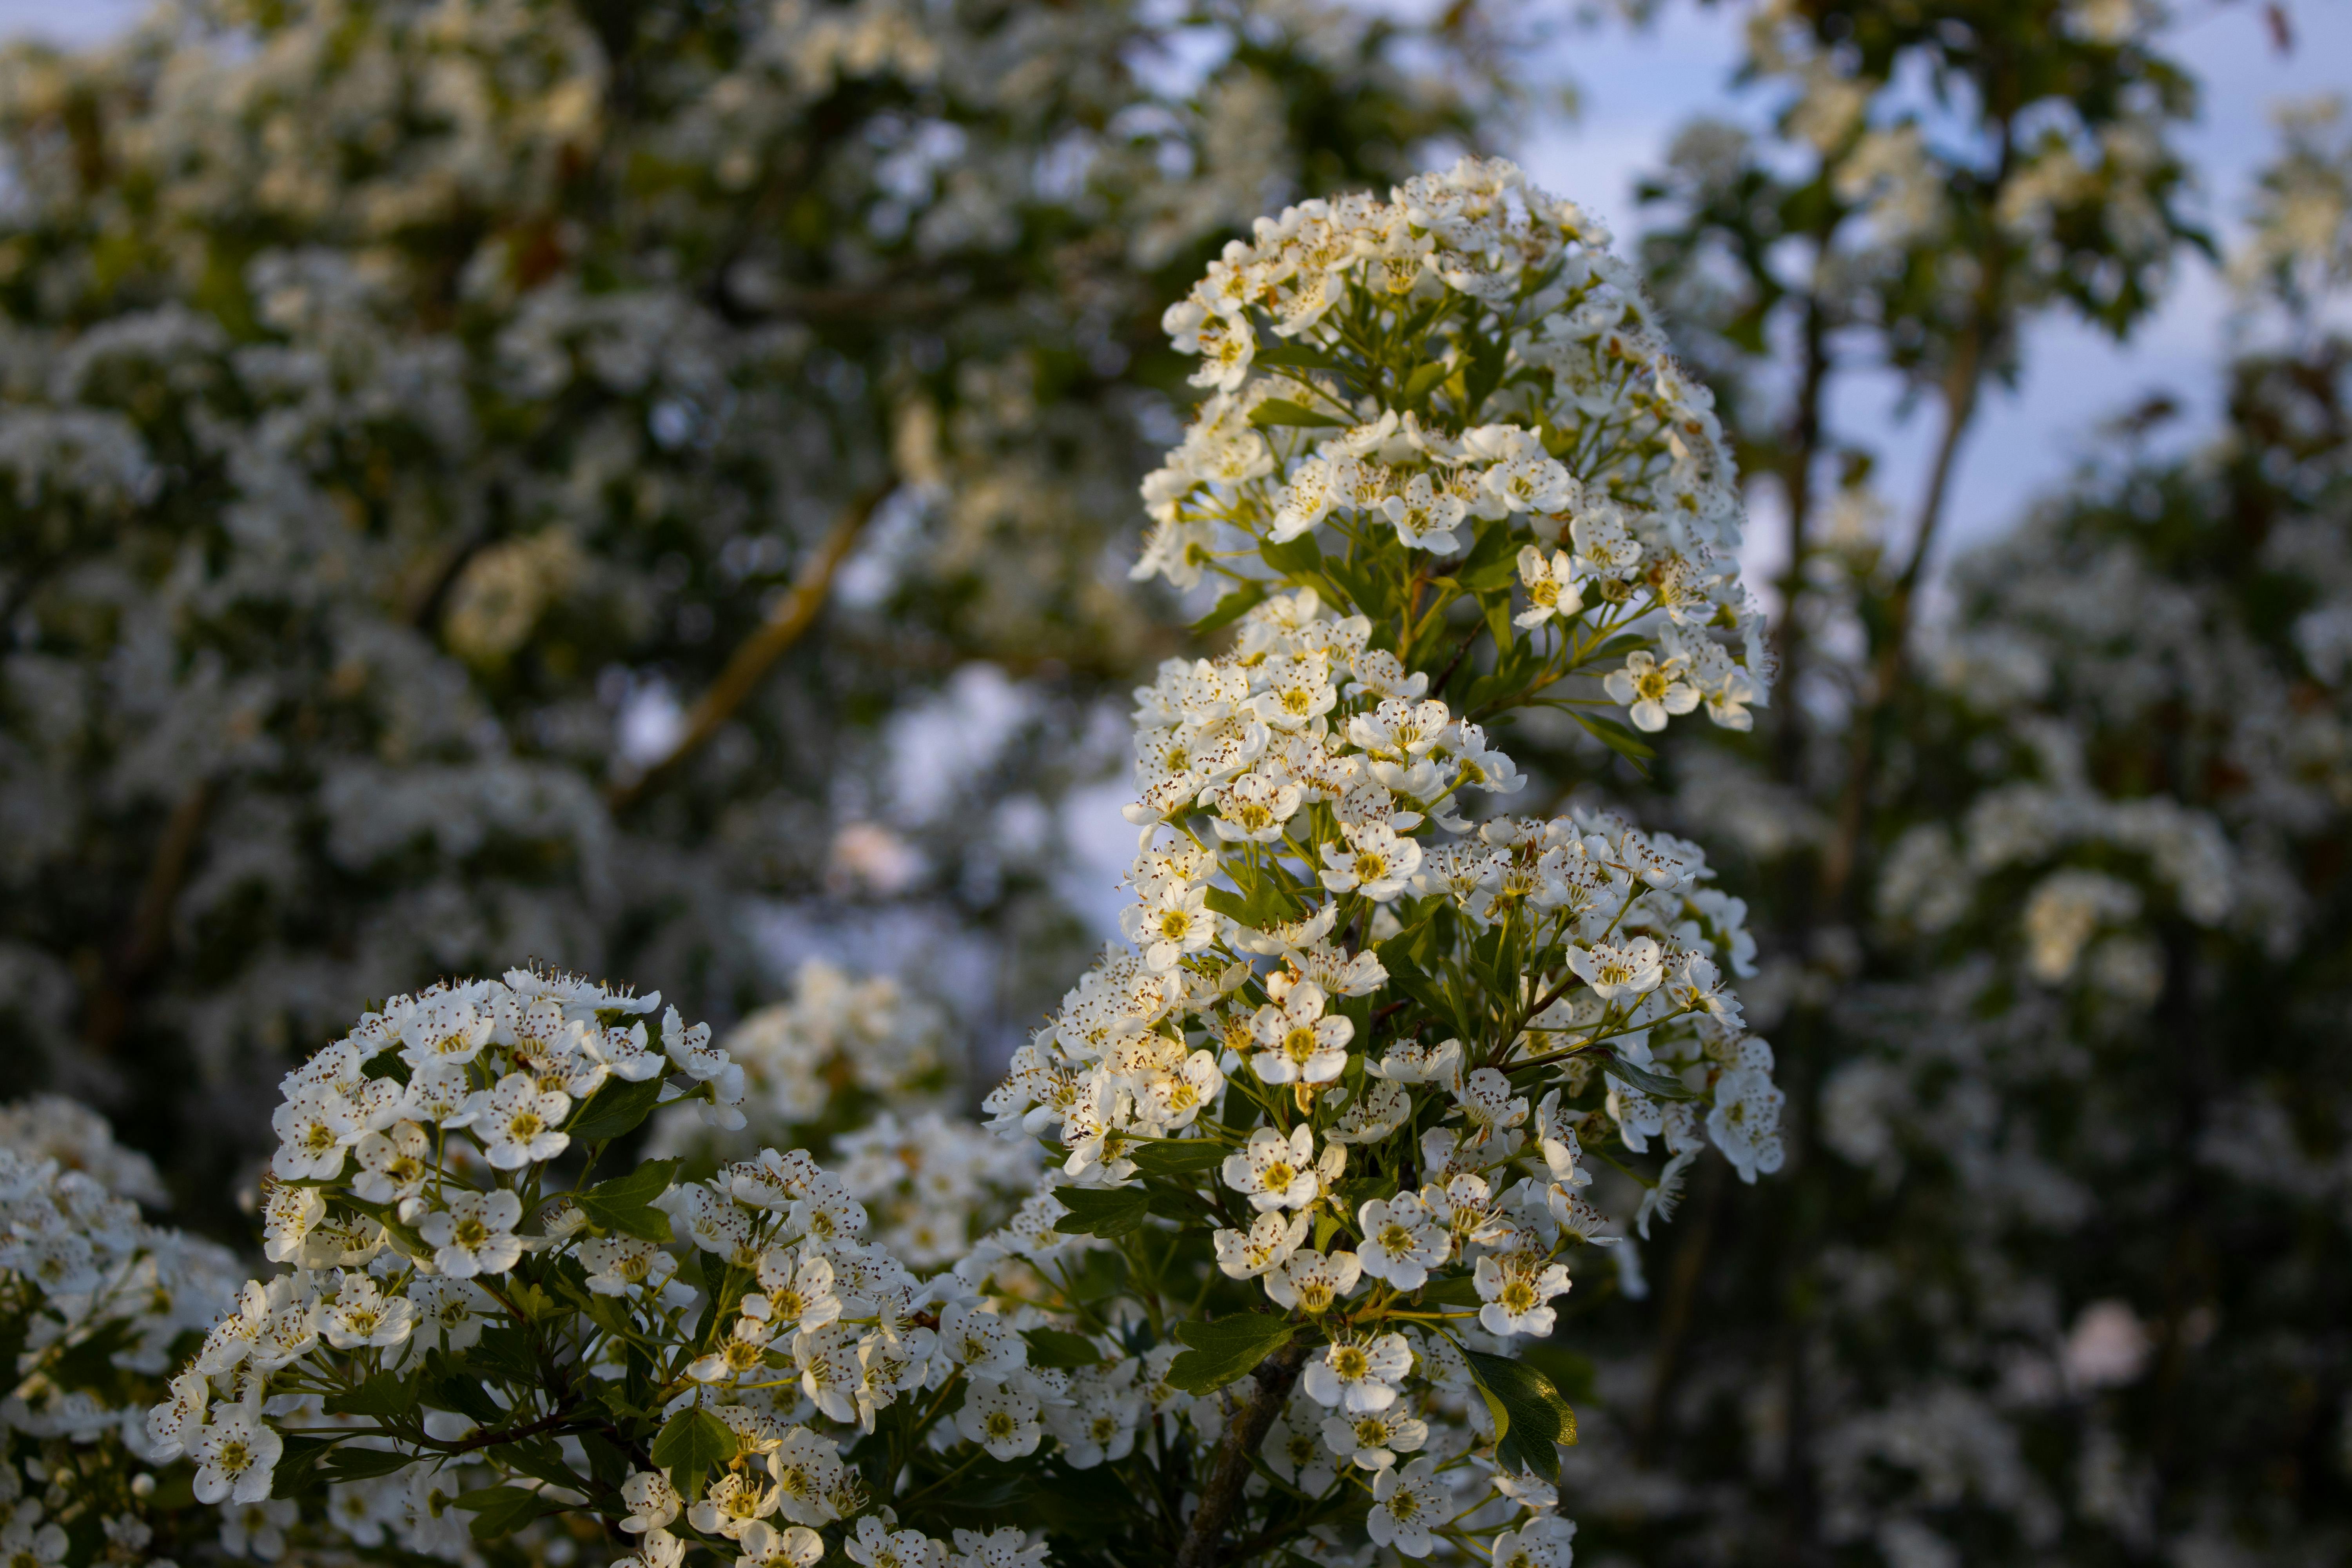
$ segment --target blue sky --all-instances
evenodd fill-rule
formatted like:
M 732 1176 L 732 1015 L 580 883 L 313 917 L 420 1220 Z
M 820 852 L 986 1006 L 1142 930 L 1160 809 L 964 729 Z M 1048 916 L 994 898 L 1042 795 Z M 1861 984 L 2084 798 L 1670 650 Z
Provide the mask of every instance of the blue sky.
M 2031 334 L 2021 388 L 1989 404 L 1963 452 L 1948 516 L 1947 545 L 1960 548 L 1997 534 L 2076 465 L 2097 425 L 2157 389 L 2169 391 L 2193 416 L 2176 431 L 2180 439 L 2210 428 L 2231 303 L 2226 289 L 2210 266 L 2191 258 L 2160 311 L 2121 347 L 2098 331 L 2051 319 Z M 1633 184 L 1659 159 L 1677 126 L 1701 113 L 1753 123 L 1760 113 L 1756 96 L 1727 93 L 1745 7 L 1699 6 L 1675 0 L 1651 28 L 1637 34 L 1619 26 L 1562 36 L 1531 64 L 1530 76 L 1549 86 L 1574 86 L 1582 103 L 1575 121 L 1554 117 L 1531 124 L 1517 153 L 1539 184 L 1600 211 L 1622 236 L 1640 227 Z M 2352 7 L 2328 0 L 2299 0 L 2285 6 L 2295 40 L 2292 54 L 2277 52 L 2258 5 L 2205 2 L 2182 8 L 2168 45 L 2201 79 L 2202 113 L 2182 140 L 2199 175 L 2206 225 L 2226 239 L 2232 235 L 2249 178 L 2274 147 L 2269 110 L 2283 99 L 2352 92 Z M 1892 377 L 1851 376 L 1832 416 L 1842 428 L 1884 449 L 1880 485 L 1899 519 L 1915 510 L 1934 431 L 1930 417 L 1897 424 Z M 1752 569 L 1776 564 L 1779 519 L 1759 515 L 1748 559 Z

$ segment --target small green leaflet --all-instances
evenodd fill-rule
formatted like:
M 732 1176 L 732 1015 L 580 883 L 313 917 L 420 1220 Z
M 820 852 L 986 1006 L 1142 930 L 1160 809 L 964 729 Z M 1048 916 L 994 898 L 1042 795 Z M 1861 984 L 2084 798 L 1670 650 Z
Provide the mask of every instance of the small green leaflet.
M 416 1461 L 417 1456 L 391 1450 L 352 1447 L 339 1447 L 327 1454 L 320 1463 L 331 1481 L 347 1481 L 372 1479 L 394 1473 Z
M 391 1419 L 404 1415 L 417 1404 L 417 1391 L 410 1381 L 392 1372 L 381 1372 L 370 1376 L 352 1390 L 329 1396 L 323 1404 L 328 1415 L 354 1415 Z
M 1576 1415 L 1544 1374 L 1520 1362 L 1465 1349 L 1461 1352 L 1487 1401 L 1497 1429 L 1496 1460 L 1506 1469 L 1534 1472 L 1557 1485 L 1560 1472 L 1558 1445 L 1577 1442 Z
M 734 1430 L 705 1409 L 687 1409 L 671 1418 L 656 1437 L 648 1453 L 656 1465 L 671 1472 L 674 1481 L 682 1492 L 699 1497 L 701 1478 L 712 1468 L 729 1462 L 737 1455 L 739 1441 Z
M 1172 1360 L 1167 1380 L 1173 1386 L 1196 1394 L 1208 1394 L 1251 1373 L 1265 1357 L 1287 1342 L 1301 1325 L 1266 1313 L 1242 1312 L 1210 1321 L 1188 1321 L 1176 1325 L 1176 1338 L 1189 1348 Z
M 1274 398 L 1260 403 L 1252 410 L 1249 423 L 1255 426 L 1314 426 L 1348 427 L 1349 421 L 1318 412 L 1294 401 Z
M 1256 929 L 1266 929 L 1295 918 L 1288 897 L 1280 889 L 1272 874 L 1262 870 L 1255 874 L 1255 887 L 1246 894 L 1213 887 L 1208 889 L 1203 901 L 1213 910 Z
M 1200 1172 L 1219 1165 L 1230 1152 L 1224 1145 L 1205 1140 L 1169 1141 L 1137 1143 L 1127 1153 L 1141 1173 L 1148 1175 L 1175 1175 Z M 1067 1195 L 1065 1188 L 1060 1195 Z
M 1610 749 L 1624 756 L 1638 768 L 1656 756 L 1654 749 L 1639 738 L 1634 732 L 1615 721 L 1571 709 L 1569 712 L 1586 731 Z
M 1417 406 L 1431 392 L 1450 374 L 1453 367 L 1445 363 L 1431 362 L 1416 367 L 1406 379 L 1399 399 L 1400 405 L 1406 407 Z
M 634 1131 L 654 1110 L 664 1086 L 664 1079 L 658 1075 L 636 1084 L 613 1079 L 580 1106 L 565 1130 L 574 1140 L 586 1142 L 604 1142 Z
M 1254 363 L 1260 366 L 1337 369 L 1339 364 L 1327 351 L 1294 342 L 1286 342 L 1255 349 L 1253 357 Z
M 333 1445 L 335 1438 L 284 1437 L 278 1462 L 274 1471 L 270 1497 L 282 1500 L 297 1496 L 313 1481 L 318 1461 Z
M 1420 1289 L 1417 1300 L 1422 1306 L 1448 1308 L 1474 1306 L 1480 1300 L 1474 1278 L 1469 1275 L 1454 1275 L 1429 1282 Z
M 1097 1365 L 1102 1360 L 1101 1353 L 1092 1342 L 1080 1334 L 1048 1328 L 1027 1330 L 1023 1336 L 1028 1346 L 1028 1363 L 1032 1367 L 1074 1369 Z
M 1139 1228 L 1145 1216 L 1149 1196 L 1142 1188 L 1092 1189 L 1066 1187 L 1056 1189 L 1054 1195 L 1069 1212 L 1056 1220 L 1055 1228 L 1063 1234 L 1094 1235 L 1107 1239 L 1123 1236 Z
M 1612 1057 L 1604 1068 L 1608 1075 L 1654 1099 L 1672 1100 L 1694 1100 L 1697 1096 L 1679 1078 L 1631 1064 L 1619 1058 Z
M 592 1223 L 604 1229 L 660 1243 L 674 1239 L 668 1215 L 649 1205 L 670 1189 L 677 1161 L 649 1162 L 634 1172 L 571 1195 Z
M 1190 629 L 1195 635 L 1204 635 L 1232 623 L 1265 598 L 1268 585 L 1265 581 L 1253 579 L 1238 585 L 1223 595 L 1209 613 L 1194 623 Z
M 469 1529 L 476 1540 L 491 1540 L 512 1533 L 544 1514 L 558 1511 L 562 1505 L 538 1492 L 516 1486 L 499 1486 L 462 1492 L 453 1500 L 454 1507 L 476 1514 Z

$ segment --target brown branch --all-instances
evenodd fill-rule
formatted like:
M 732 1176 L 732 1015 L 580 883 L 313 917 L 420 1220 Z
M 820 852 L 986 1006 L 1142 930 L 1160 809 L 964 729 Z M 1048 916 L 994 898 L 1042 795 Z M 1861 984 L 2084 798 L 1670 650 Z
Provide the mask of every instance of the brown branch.
M 130 1023 L 131 999 L 169 951 L 173 913 L 215 792 L 210 779 L 200 779 L 173 808 L 158 840 L 148 876 L 123 941 L 89 1000 L 83 1034 L 86 1047 L 96 1058 L 110 1055 Z
M 1241 1500 L 1244 1485 L 1252 1469 L 1251 1459 L 1288 1397 L 1307 1356 L 1307 1346 L 1295 1339 L 1262 1362 L 1253 1374 L 1256 1390 L 1228 1423 L 1218 1448 L 1215 1465 L 1175 1559 L 1175 1568 L 1218 1568 L 1224 1536 Z
M 876 484 L 850 500 L 832 530 L 758 629 L 735 650 L 715 681 L 697 701 L 689 714 L 684 735 L 667 754 L 634 777 L 615 780 L 607 791 L 607 805 L 615 814 L 625 811 L 677 772 L 680 765 L 733 716 L 774 663 L 805 634 L 824 607 L 839 568 L 889 490 L 888 484 Z

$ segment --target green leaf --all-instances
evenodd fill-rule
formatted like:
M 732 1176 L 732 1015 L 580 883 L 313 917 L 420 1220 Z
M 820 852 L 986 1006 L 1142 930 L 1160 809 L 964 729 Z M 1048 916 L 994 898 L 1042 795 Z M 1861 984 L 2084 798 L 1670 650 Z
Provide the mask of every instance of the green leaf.
M 1253 356 L 1254 365 L 1282 368 L 1290 367 L 1321 369 L 1337 369 L 1337 363 L 1328 352 L 1292 340 L 1256 349 Z
M 1443 1308 L 1466 1307 L 1477 1304 L 1480 1299 L 1475 1288 L 1475 1278 L 1468 1274 L 1458 1274 L 1427 1282 L 1418 1292 L 1418 1300 L 1422 1306 Z
M 1268 585 L 1262 580 L 1254 579 L 1241 584 L 1221 596 L 1210 612 L 1193 624 L 1190 629 L 1196 636 L 1206 635 L 1234 622 L 1265 598 Z
M 607 1203 L 642 1206 L 651 1204 L 667 1193 L 674 1184 L 679 1161 L 673 1159 L 646 1162 L 631 1173 L 604 1181 L 587 1190 L 589 1194 Z
M 1506 591 L 1483 595 L 1480 601 L 1491 636 L 1497 649 L 1509 649 L 1514 646 L 1517 631 L 1512 620 L 1512 595 Z
M 1269 540 L 1260 541 L 1259 551 L 1262 559 L 1286 576 L 1294 578 L 1317 574 L 1323 561 L 1319 546 L 1310 531 L 1289 541 L 1278 543 Z
M 674 1240 L 669 1216 L 650 1205 L 671 1188 L 677 1164 L 677 1160 L 650 1162 L 627 1174 L 571 1194 L 593 1226 L 658 1243 Z
M 353 1415 L 393 1420 L 409 1413 L 417 1404 L 417 1389 L 408 1379 L 387 1370 L 373 1374 L 350 1391 L 327 1397 L 323 1408 L 331 1415 Z
M 485 1426 L 495 1426 L 506 1413 L 488 1396 L 475 1371 L 456 1363 L 436 1350 L 427 1353 L 424 1376 L 419 1381 L 420 1400 L 428 1406 L 459 1413 Z
M 1280 426 L 1349 427 L 1352 422 L 1311 409 L 1298 403 L 1287 399 L 1270 398 L 1257 405 L 1251 413 L 1250 425 L 1260 427 Z
M 523 1488 L 504 1485 L 460 1492 L 453 1500 L 453 1507 L 477 1514 L 469 1528 L 476 1540 L 490 1540 L 513 1533 L 544 1514 L 558 1511 L 560 1506 L 539 1493 Z
M 1697 1095 L 1677 1077 L 1633 1065 L 1613 1056 L 1604 1068 L 1607 1074 L 1621 1080 L 1625 1086 L 1636 1089 L 1655 1099 L 1673 1100 L 1695 1100 Z
M 321 1457 L 333 1447 L 336 1438 L 284 1437 L 278 1461 L 273 1472 L 271 1498 L 283 1500 L 297 1496 L 313 1481 Z
M 1430 393 L 1451 374 L 1453 366 L 1441 362 L 1430 362 L 1416 367 L 1405 380 L 1399 396 L 1399 406 L 1406 408 L 1417 407 Z
M 1593 1387 L 1596 1370 L 1592 1361 L 1549 1340 L 1537 1340 L 1517 1347 L 1517 1357 L 1522 1363 L 1545 1375 L 1565 1398 L 1594 1398 Z
M 1496 1458 L 1506 1468 L 1537 1473 L 1556 1485 L 1560 1474 L 1558 1446 L 1577 1442 L 1576 1415 L 1546 1375 L 1516 1360 L 1465 1349 L 1461 1352 L 1496 1415 L 1498 1436 Z
M 735 1431 L 707 1410 L 693 1407 L 672 1417 L 656 1437 L 648 1452 L 656 1466 L 696 1476 L 734 1458 L 740 1444 Z
M 1465 421 L 1473 418 L 1485 400 L 1500 386 L 1507 367 L 1507 344 L 1477 335 L 1470 335 L 1465 340 L 1473 356 L 1465 370 L 1465 405 L 1462 413 Z
M 1584 729 L 1603 744 L 1626 758 L 1639 768 L 1656 755 L 1654 749 L 1640 739 L 1636 733 L 1616 721 L 1570 709 L 1570 713 Z
M 552 1441 L 543 1436 L 498 1446 L 487 1451 L 483 1457 L 511 1470 L 551 1485 L 583 1492 L 587 1489 L 564 1459 L 562 1449 Z
M 658 1075 L 641 1082 L 632 1083 L 615 1079 L 609 1081 L 575 1110 L 565 1130 L 576 1140 L 586 1142 L 605 1142 L 635 1131 L 654 1110 L 664 1087 L 664 1079 Z
M 484 1366 L 508 1382 L 526 1385 L 539 1382 L 541 1368 L 532 1337 L 525 1328 L 509 1323 L 496 1323 L 485 1329 L 476 1345 L 469 1351 L 467 1359 Z
M 1192 1173 L 1217 1167 L 1230 1152 L 1225 1146 L 1205 1139 L 1158 1141 L 1132 1145 L 1128 1155 L 1142 1174 L 1157 1176 L 1171 1176 Z
M 1208 1394 L 1248 1374 L 1267 1356 L 1286 1343 L 1302 1326 L 1280 1316 L 1243 1311 L 1213 1321 L 1190 1320 L 1176 1325 L 1175 1337 L 1188 1348 L 1173 1359 L 1167 1378 L 1171 1385 L 1194 1394 Z
M 1499 520 L 1485 526 L 1454 576 L 1464 588 L 1474 593 L 1487 593 L 1512 581 L 1516 573 L 1517 538 L 1508 520 Z
M 1056 1189 L 1053 1194 L 1069 1212 L 1055 1221 L 1055 1229 L 1061 1233 L 1113 1238 L 1136 1231 L 1144 1221 L 1149 1195 L 1141 1187 L 1094 1189 L 1066 1187 Z
M 1033 1367 L 1071 1369 L 1096 1366 L 1102 1361 L 1102 1354 L 1093 1342 L 1079 1334 L 1048 1328 L 1038 1328 L 1024 1331 L 1023 1336 L 1029 1347 L 1028 1363 Z
M 320 1468 L 331 1481 L 348 1481 L 373 1479 L 393 1474 L 416 1462 L 416 1456 L 394 1450 L 348 1447 L 336 1448 L 320 1460 Z

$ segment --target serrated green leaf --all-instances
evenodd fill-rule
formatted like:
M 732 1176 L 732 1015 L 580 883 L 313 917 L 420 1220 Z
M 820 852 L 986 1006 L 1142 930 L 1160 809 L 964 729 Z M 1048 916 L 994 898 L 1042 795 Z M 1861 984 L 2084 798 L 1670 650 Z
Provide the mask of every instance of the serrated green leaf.
M 615 1079 L 609 1081 L 576 1110 L 564 1129 L 573 1139 L 586 1142 L 605 1142 L 635 1131 L 654 1110 L 664 1087 L 664 1079 L 658 1075 L 641 1082 L 633 1083 Z
M 352 1390 L 329 1396 L 323 1403 L 327 1414 L 362 1415 L 392 1420 L 407 1414 L 418 1404 L 416 1386 L 407 1378 L 387 1370 L 372 1375 Z
M 1517 538 L 1508 520 L 1499 520 L 1485 525 L 1454 576 L 1466 591 L 1485 593 L 1513 580 L 1516 571 Z
M 1297 578 L 1318 574 L 1322 558 L 1319 545 L 1310 531 L 1286 542 L 1276 542 L 1269 539 L 1259 542 L 1259 552 L 1263 560 L 1287 577 Z
M 734 1458 L 740 1442 L 734 1430 L 705 1409 L 694 1408 L 680 1412 L 666 1424 L 648 1450 L 655 1464 L 669 1472 L 681 1495 L 699 1499 L 704 1478 L 709 1470 Z
M 467 1360 L 481 1365 L 510 1383 L 527 1384 L 537 1381 L 541 1371 L 532 1338 L 527 1330 L 512 1323 L 498 1323 L 486 1328 L 467 1354 Z
M 500 1445 L 488 1451 L 484 1457 L 510 1470 L 551 1485 L 584 1491 L 583 1484 L 564 1458 L 562 1450 L 554 1442 L 543 1436 Z
M 461 1492 L 452 1501 L 454 1507 L 476 1514 L 468 1529 L 476 1540 L 492 1540 L 510 1534 L 544 1514 L 557 1511 L 560 1506 L 535 1491 L 515 1486 L 500 1486 Z
M 331 1481 L 346 1481 L 373 1479 L 393 1474 L 418 1461 L 415 1456 L 395 1450 L 344 1447 L 335 1448 L 320 1460 L 320 1468 Z
M 1605 1067 L 1606 1074 L 1654 1099 L 1672 1100 L 1696 1100 L 1696 1094 L 1675 1076 L 1661 1073 L 1625 1061 L 1621 1058 L 1612 1058 Z
M 1252 411 L 1249 423 L 1255 426 L 1348 427 L 1351 422 L 1311 409 L 1303 405 L 1287 399 L 1269 398 L 1259 404 Z
M 1213 1321 L 1188 1320 L 1176 1326 L 1175 1338 L 1188 1348 L 1173 1359 L 1167 1378 L 1171 1385 L 1195 1394 L 1208 1394 L 1251 1373 L 1264 1360 L 1288 1342 L 1301 1325 L 1284 1318 L 1264 1313 L 1240 1312 Z
M 659 1243 L 675 1239 L 668 1215 L 650 1205 L 668 1191 L 674 1180 L 677 1161 L 650 1161 L 633 1172 L 570 1195 L 593 1224 L 602 1228 Z
M 1210 612 L 1192 624 L 1191 630 L 1195 636 L 1203 636 L 1234 622 L 1265 598 L 1268 585 L 1262 580 L 1254 579 L 1239 584 L 1221 596 Z
M 1256 349 L 1253 356 L 1254 364 L 1266 367 L 1327 369 L 1337 368 L 1337 363 L 1328 352 L 1293 341 L 1286 341 Z
M 1480 603 L 1491 636 L 1497 649 L 1507 650 L 1514 646 L 1517 629 L 1512 621 L 1512 594 L 1507 589 L 1482 595 Z
M 1399 396 L 1399 406 L 1407 408 L 1417 407 L 1428 395 L 1450 374 L 1453 367 L 1442 362 L 1430 362 L 1416 367 L 1406 378 Z
M 1575 1414 L 1545 1374 L 1521 1362 L 1465 1349 L 1461 1352 L 1497 1419 L 1496 1459 L 1506 1468 L 1533 1472 L 1556 1484 L 1560 1474 L 1558 1445 L 1576 1443 L 1577 1426 Z
M 1092 1235 L 1108 1239 L 1131 1233 L 1142 1225 L 1147 1211 L 1148 1194 L 1141 1187 L 1098 1189 L 1065 1187 L 1055 1190 L 1054 1195 L 1069 1212 L 1056 1220 L 1055 1228 L 1063 1234 Z
M 1466 1273 L 1429 1281 L 1418 1291 L 1418 1301 L 1424 1307 L 1456 1308 L 1476 1305 L 1481 1300 L 1476 1290 L 1474 1278 Z
M 1642 740 L 1631 730 L 1612 720 L 1571 709 L 1570 715 L 1590 733 L 1611 750 L 1625 757 L 1638 768 L 1656 756 L 1654 749 Z
M 1130 1147 L 1127 1156 L 1144 1175 L 1171 1176 L 1195 1173 L 1217 1167 L 1231 1151 L 1222 1145 L 1205 1139 L 1139 1142 Z
M 607 1203 L 639 1205 L 650 1205 L 668 1192 L 674 1184 L 679 1162 L 672 1159 L 647 1161 L 630 1173 L 597 1184 L 587 1190 L 589 1194 Z
M 334 1446 L 336 1439 L 289 1436 L 282 1439 L 281 1452 L 272 1476 L 271 1498 L 282 1500 L 297 1496 L 313 1482 L 320 1458 Z M 162 1506 L 162 1490 L 161 1487 L 152 1505 Z
M 1074 1369 L 1098 1365 L 1104 1357 L 1094 1343 L 1080 1334 L 1047 1328 L 1025 1331 L 1023 1336 L 1028 1346 L 1028 1362 L 1032 1367 Z

